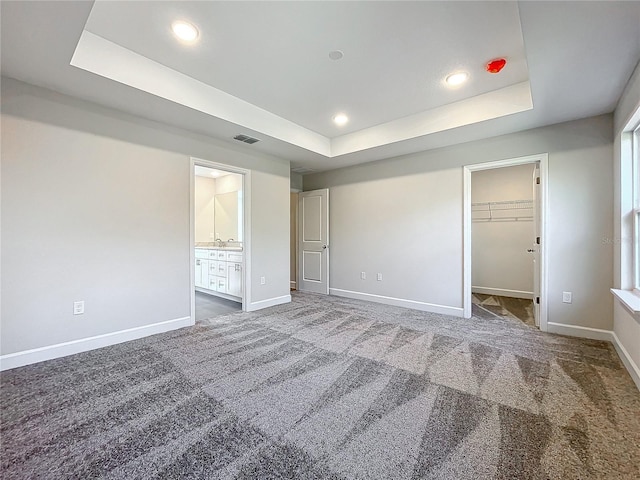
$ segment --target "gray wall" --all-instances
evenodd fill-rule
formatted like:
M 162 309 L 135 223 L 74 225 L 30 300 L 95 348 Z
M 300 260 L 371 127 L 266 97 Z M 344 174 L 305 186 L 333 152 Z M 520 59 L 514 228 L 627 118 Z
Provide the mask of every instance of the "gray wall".
M 215 140 L 157 124 L 9 79 L 2 79 L 1 250 L 1 322 L 3 355 L 180 318 L 190 314 L 189 206 L 190 156 L 252 170 L 251 203 L 253 221 L 251 236 L 252 251 L 251 303 L 289 295 L 289 162 L 247 153 Z M 86 314 L 79 316 L 71 315 L 74 300 L 86 301 Z M 267 277 L 267 285 L 260 285 L 260 275 Z
M 612 152 L 612 115 L 596 117 L 473 142 L 304 177 L 304 190 L 330 187 L 330 225 L 331 239 L 330 286 L 334 288 L 411 300 L 461 309 L 463 277 L 462 259 L 463 165 L 513 158 L 547 152 L 549 156 L 549 321 L 564 324 L 606 329 L 612 329 L 612 300 L 609 291 L 612 281 L 612 245 L 602 240 L 611 236 L 613 231 L 612 212 L 613 175 Z M 366 280 L 360 280 L 360 271 L 383 273 L 383 282 L 377 282 L 374 275 L 368 275 Z M 562 291 L 573 291 L 573 304 L 562 304 Z
M 303 186 L 303 177 L 300 173 L 291 172 L 290 175 L 291 175 L 290 182 L 290 186 L 292 190 L 302 190 Z

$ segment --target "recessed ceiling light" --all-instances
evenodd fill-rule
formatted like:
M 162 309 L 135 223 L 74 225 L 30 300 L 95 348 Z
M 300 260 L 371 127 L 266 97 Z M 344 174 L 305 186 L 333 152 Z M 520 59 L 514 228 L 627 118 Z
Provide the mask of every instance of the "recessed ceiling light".
M 191 42 L 195 41 L 198 37 L 199 33 L 196 27 L 188 22 L 182 21 L 177 21 L 172 24 L 172 30 L 175 35 L 181 40 L 187 42 Z
M 450 75 L 446 77 L 445 82 L 450 86 L 458 86 L 462 84 L 468 80 L 469 76 L 469 74 L 465 72 L 457 72 L 459 73 L 450 74 Z
M 338 50 L 333 51 L 329 52 L 329 58 L 332 60 L 338 60 L 342 59 L 344 55 L 342 51 Z
M 347 123 L 349 119 L 348 118 L 345 114 L 341 113 L 337 114 L 333 117 L 334 124 L 335 122 L 338 126 L 342 126 Z

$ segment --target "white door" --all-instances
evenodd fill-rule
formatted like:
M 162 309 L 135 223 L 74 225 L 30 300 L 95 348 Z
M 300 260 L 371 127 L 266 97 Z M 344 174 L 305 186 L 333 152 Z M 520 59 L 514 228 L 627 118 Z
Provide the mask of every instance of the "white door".
M 329 294 L 329 227 L 328 223 L 329 195 L 328 189 L 323 189 L 300 193 L 298 199 L 299 220 L 298 224 L 299 234 L 299 290 L 325 294 Z
M 530 250 L 533 255 L 534 288 L 533 289 L 533 310 L 536 327 L 540 327 L 540 303 L 541 281 L 540 247 L 541 229 L 541 204 L 540 165 L 536 164 L 533 174 L 533 207 L 534 221 L 533 244 Z

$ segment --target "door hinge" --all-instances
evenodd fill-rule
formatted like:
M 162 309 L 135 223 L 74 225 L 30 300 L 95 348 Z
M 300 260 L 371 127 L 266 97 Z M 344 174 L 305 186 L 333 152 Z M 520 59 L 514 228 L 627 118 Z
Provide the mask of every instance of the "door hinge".
M 536 297 L 536 304 L 540 304 L 540 297 L 538 297 L 540 296 Z
M 540 236 L 536 237 L 536 244 L 540 245 L 541 241 L 540 243 L 540 237 L 538 237 Z
M 539 185 L 540 185 L 540 177 L 536 177 L 536 184 Z

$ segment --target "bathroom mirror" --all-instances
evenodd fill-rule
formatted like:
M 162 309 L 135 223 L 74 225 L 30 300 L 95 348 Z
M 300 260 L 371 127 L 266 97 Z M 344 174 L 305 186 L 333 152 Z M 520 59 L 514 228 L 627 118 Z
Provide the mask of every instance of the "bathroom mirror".
M 215 234 L 216 239 L 220 239 L 225 242 L 232 240 L 239 242 L 243 241 L 242 222 L 242 194 L 239 190 L 227 193 L 215 195 L 214 204 Z

